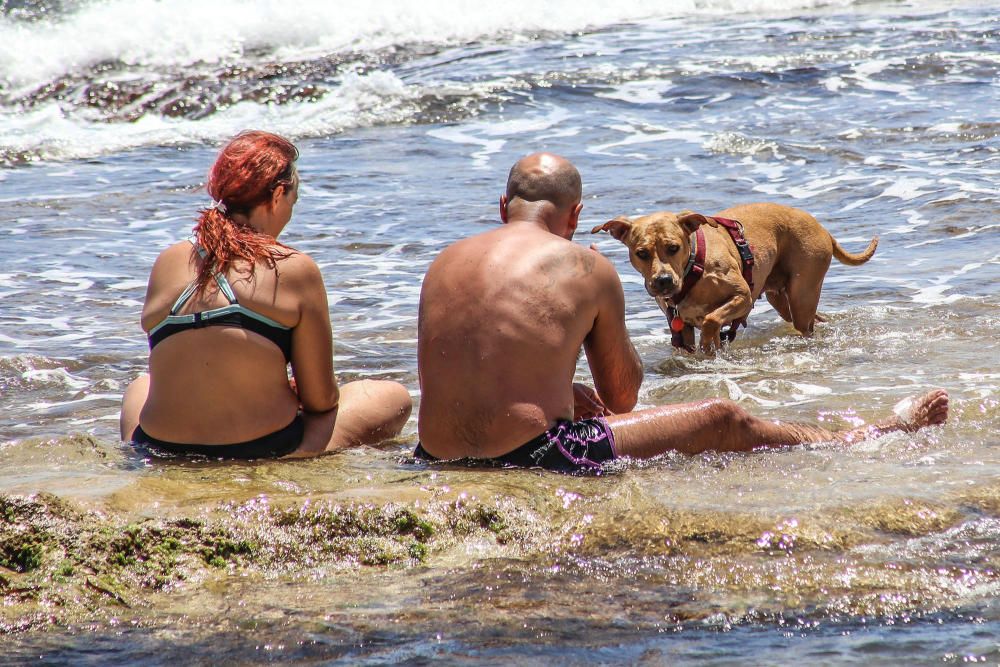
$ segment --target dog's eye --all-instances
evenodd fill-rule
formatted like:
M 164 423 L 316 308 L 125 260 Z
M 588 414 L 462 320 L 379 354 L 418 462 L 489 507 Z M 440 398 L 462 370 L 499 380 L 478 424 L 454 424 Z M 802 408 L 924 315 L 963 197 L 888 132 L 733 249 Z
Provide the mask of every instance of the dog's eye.
M 635 254 L 639 259 L 644 261 L 650 259 L 650 252 L 645 249 L 638 249 Z
M 680 246 L 673 244 L 669 245 L 668 245 L 666 249 L 667 249 L 668 253 L 673 254 L 677 252 L 680 248 Z

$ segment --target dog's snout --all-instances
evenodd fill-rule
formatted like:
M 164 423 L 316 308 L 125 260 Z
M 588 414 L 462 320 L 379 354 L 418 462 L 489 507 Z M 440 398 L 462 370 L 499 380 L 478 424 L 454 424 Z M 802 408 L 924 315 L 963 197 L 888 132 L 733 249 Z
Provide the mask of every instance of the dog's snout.
M 651 282 L 653 289 L 660 293 L 668 293 L 673 292 L 675 285 L 673 277 L 669 274 L 661 274 L 661 275 L 654 277 Z

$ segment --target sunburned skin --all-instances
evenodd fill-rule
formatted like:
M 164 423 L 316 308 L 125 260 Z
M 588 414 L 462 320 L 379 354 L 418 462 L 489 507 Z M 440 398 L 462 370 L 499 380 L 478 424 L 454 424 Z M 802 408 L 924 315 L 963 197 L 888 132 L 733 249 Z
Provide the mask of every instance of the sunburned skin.
M 606 418 L 616 437 L 616 448 L 620 455 L 644 458 L 670 450 L 691 454 L 707 451 L 743 451 L 751 449 L 821 442 L 837 442 L 852 444 L 892 432 L 913 432 L 926 427 L 943 424 L 947 418 L 949 406 L 948 393 L 942 389 L 936 389 L 921 395 L 905 399 L 893 409 L 896 414 L 878 422 L 845 431 L 831 431 L 818 426 L 792 422 L 768 421 L 753 417 L 732 402 L 715 399 L 671 406 L 665 406 Z

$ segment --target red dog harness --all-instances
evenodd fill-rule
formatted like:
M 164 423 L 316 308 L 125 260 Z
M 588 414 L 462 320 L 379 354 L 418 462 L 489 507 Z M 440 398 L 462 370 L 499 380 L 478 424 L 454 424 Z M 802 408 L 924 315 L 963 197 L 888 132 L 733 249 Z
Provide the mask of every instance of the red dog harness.
M 703 230 L 699 227 L 693 235 L 694 239 L 688 263 L 686 267 L 681 289 L 667 301 L 667 316 L 670 323 L 672 346 L 679 348 L 683 348 L 690 352 L 694 352 L 694 348 L 685 345 L 682 333 L 685 325 L 682 319 L 677 315 L 677 308 L 704 273 L 704 263 L 706 251 L 706 243 Z
M 683 332 L 685 325 L 677 313 L 677 308 L 683 301 L 693 286 L 703 276 L 706 245 L 704 234 L 699 226 L 694 235 L 694 242 L 680 291 L 669 299 L 666 313 L 670 323 L 672 346 L 694 352 L 693 347 L 684 345 Z M 746 240 L 742 224 L 736 220 L 716 217 L 712 218 L 727 231 L 735 244 L 740 255 L 742 276 L 749 286 L 752 299 L 753 289 L 753 277 L 752 272 L 754 264 L 752 248 Z M 730 343 L 734 340 L 739 326 L 746 326 L 746 317 L 739 320 L 731 322 L 728 330 L 721 335 Z

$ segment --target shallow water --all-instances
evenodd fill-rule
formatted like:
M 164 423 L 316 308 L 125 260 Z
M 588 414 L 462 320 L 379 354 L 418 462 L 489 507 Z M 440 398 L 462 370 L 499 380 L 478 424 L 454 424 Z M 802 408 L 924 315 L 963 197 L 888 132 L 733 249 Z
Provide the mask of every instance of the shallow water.
M 271 661 L 358 663 L 624 663 L 951 662 L 1000 660 L 1000 437 L 996 334 L 1000 319 L 998 32 L 996 12 L 973 3 L 804 3 L 663 5 L 639 2 L 598 10 L 576 2 L 502 21 L 490 9 L 428 3 L 430 22 L 389 2 L 358 10 L 353 28 L 337 27 L 325 8 L 305 2 L 310 28 L 299 32 L 267 2 L 236 24 L 237 42 L 210 48 L 190 35 L 211 15 L 160 16 L 154 4 L 111 2 L 69 9 L 52 2 L 42 16 L 8 2 L 0 19 L 0 244 L 0 618 L 7 662 Z M 339 378 L 391 377 L 416 391 L 415 319 L 421 276 L 447 243 L 497 224 L 496 201 L 511 162 L 541 147 L 567 156 L 580 167 L 586 186 L 581 231 L 616 215 L 688 208 L 710 213 L 740 201 L 775 200 L 808 209 L 851 251 L 880 235 L 878 254 L 864 267 L 832 266 L 820 304 L 829 322 L 802 339 L 762 301 L 734 345 L 715 359 L 672 353 L 662 317 L 615 240 L 579 233 L 616 262 L 626 288 L 628 326 L 645 363 L 644 406 L 725 395 L 761 416 L 845 426 L 883 416 L 899 398 L 941 385 L 952 391 L 952 419 L 946 427 L 843 446 L 820 445 L 749 455 L 668 456 L 585 479 L 528 471 L 430 467 L 411 461 L 415 421 L 395 441 L 309 462 L 153 463 L 117 443 L 117 412 L 122 388 L 146 367 L 146 344 L 137 322 L 148 270 L 159 249 L 187 234 L 207 196 L 200 187 L 220 140 L 248 125 L 293 135 L 302 152 L 300 204 L 283 240 L 317 258 L 328 284 Z M 65 46 L 96 24 L 113 36 L 102 45 Z M 25 59 L 17 45 L 50 39 L 41 59 Z M 145 16 L 168 27 L 158 45 Z

